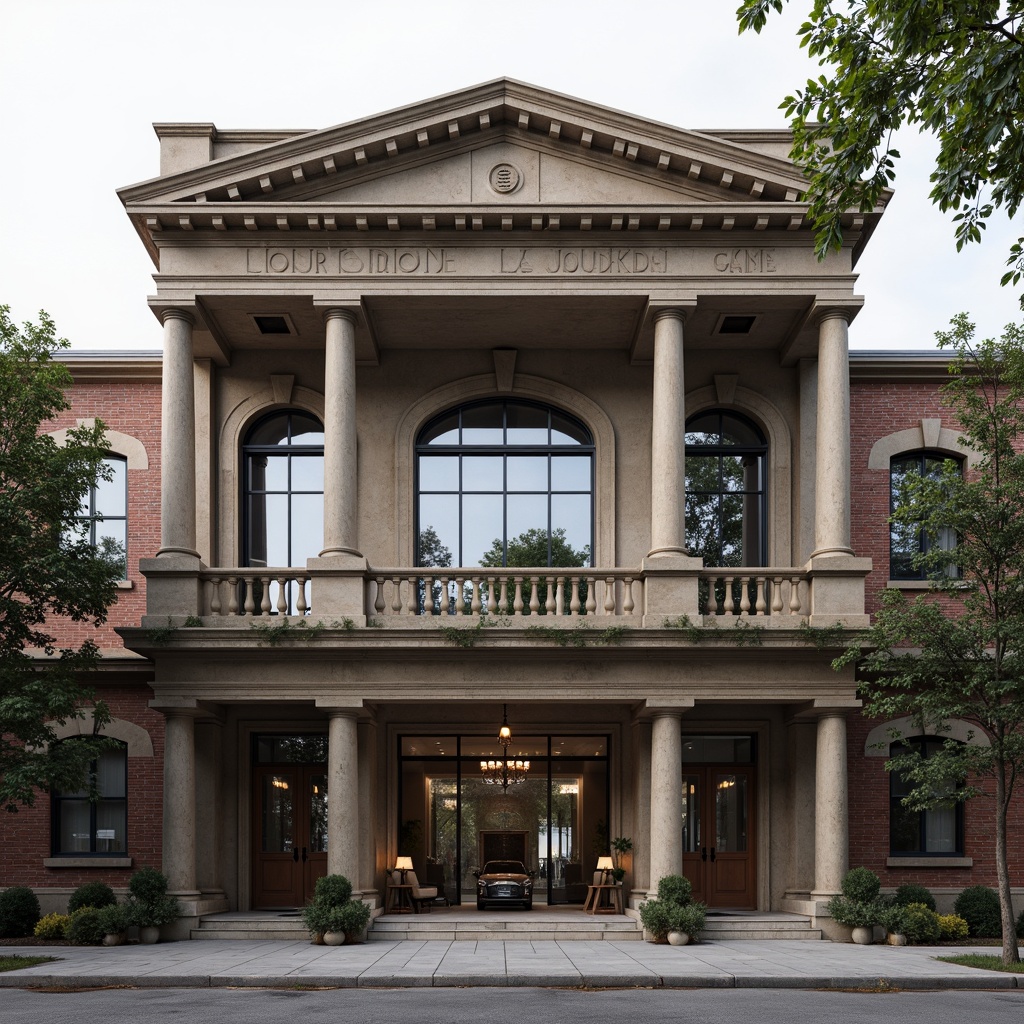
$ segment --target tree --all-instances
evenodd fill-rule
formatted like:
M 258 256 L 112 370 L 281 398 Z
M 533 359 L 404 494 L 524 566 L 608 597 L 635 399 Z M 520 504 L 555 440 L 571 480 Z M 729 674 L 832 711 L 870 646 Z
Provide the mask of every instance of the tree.
M 978 242 L 993 211 L 1002 208 L 1012 219 L 1024 195 L 1024 0 L 948 0 L 941 4 L 902 0 L 814 0 L 808 18 L 798 31 L 802 46 L 828 70 L 782 102 L 794 132 L 793 159 L 808 172 L 809 215 L 817 231 L 816 248 L 820 258 L 842 244 L 841 216 L 850 209 L 872 211 L 894 179 L 899 152 L 893 146 L 893 134 L 906 123 L 934 136 L 939 143 L 930 196 L 943 212 L 953 210 L 957 251 L 968 242 Z M 788 0 L 743 0 L 737 14 L 741 31 L 761 31 L 772 9 L 780 13 Z M 1002 283 L 1016 285 L 1024 274 L 1024 237 L 1012 245 Z
M 76 647 L 59 645 L 55 617 L 100 625 L 116 593 L 115 581 L 124 573 L 119 553 L 103 553 L 87 541 L 87 523 L 76 519 L 82 498 L 104 475 L 103 425 L 70 429 L 64 446 L 40 431 L 41 426 L 69 407 L 65 392 L 72 382 L 68 369 L 52 359 L 52 352 L 69 344 L 55 338 L 53 321 L 41 312 L 38 325 L 26 322 L 20 330 L 10 319 L 8 306 L 0 306 L 0 538 L 0 744 L 0 802 L 9 812 L 33 803 L 37 789 L 79 790 L 89 777 L 90 765 L 110 742 L 95 736 L 74 742 L 56 743 L 55 725 L 92 713 L 95 731 L 110 720 L 106 707 L 78 680 L 98 663 L 98 648 L 89 640 Z
M 973 342 L 974 325 L 962 314 L 953 319 L 952 330 L 938 335 L 940 346 L 954 351 L 949 380 L 941 389 L 944 401 L 962 427 L 962 441 L 980 457 L 967 473 L 949 459 L 941 472 L 908 476 L 902 483 L 891 522 L 899 529 L 924 530 L 927 541 L 912 559 L 933 583 L 931 591 L 910 602 L 899 589 L 883 591 L 883 607 L 862 641 L 871 651 L 862 658 L 859 644 L 838 660 L 837 668 L 860 659 L 865 713 L 883 718 L 910 717 L 916 731 L 944 735 L 955 718 L 970 724 L 971 742 L 961 743 L 948 738 L 928 755 L 915 744 L 886 763 L 913 786 L 904 803 L 920 810 L 981 796 L 994 800 L 994 851 L 1001 908 L 1004 963 L 1019 962 L 1007 859 L 1010 803 L 1024 768 L 1024 327 L 1008 325 L 999 341 Z M 950 529 L 957 539 L 952 549 L 938 541 Z

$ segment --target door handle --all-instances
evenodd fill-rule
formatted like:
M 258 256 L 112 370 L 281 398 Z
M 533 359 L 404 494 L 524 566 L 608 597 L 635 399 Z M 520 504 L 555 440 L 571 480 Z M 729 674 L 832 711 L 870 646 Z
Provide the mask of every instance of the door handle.
M 706 846 L 702 848 L 701 857 L 702 861 L 706 861 L 708 856 L 707 850 Z
M 710 853 L 710 858 L 713 863 L 716 861 L 716 851 L 714 847 L 712 847 Z
M 304 846 L 302 849 L 301 857 L 304 864 L 307 860 L 307 848 Z
M 299 851 L 297 847 L 293 849 L 293 861 L 298 863 L 299 857 Z

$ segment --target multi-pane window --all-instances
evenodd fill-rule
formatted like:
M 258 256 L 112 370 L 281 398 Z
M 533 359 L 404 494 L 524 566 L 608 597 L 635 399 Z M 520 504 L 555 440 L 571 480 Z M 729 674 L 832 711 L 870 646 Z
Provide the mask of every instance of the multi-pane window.
M 247 434 L 244 447 L 245 564 L 249 566 L 291 567 L 304 566 L 308 558 L 318 556 L 323 547 L 324 433 L 322 424 L 310 414 L 295 412 L 279 412 L 264 418 L 255 424 Z
M 590 566 L 593 549 L 594 446 L 591 434 L 581 422 L 559 410 L 526 401 L 501 400 L 475 403 L 445 412 L 426 425 L 418 436 L 416 450 L 417 494 L 417 564 L 425 566 Z
M 766 470 L 767 442 L 761 431 L 750 419 L 733 412 L 711 409 L 687 420 L 685 461 L 686 475 L 685 518 L 686 544 L 691 555 L 702 557 L 706 566 L 760 566 L 766 564 Z
M 890 523 L 890 578 L 897 580 L 923 580 L 929 576 L 925 566 L 916 563 L 920 556 L 935 550 L 950 551 L 956 546 L 956 532 L 949 528 L 941 528 L 934 535 L 915 523 Z M 910 479 L 921 477 L 939 480 L 946 463 L 952 461 L 947 456 L 926 452 L 914 452 L 893 457 L 890 464 L 890 486 L 891 512 L 906 501 Z M 955 566 L 949 566 L 945 574 L 956 575 Z
M 127 850 L 127 745 L 119 742 L 116 747 L 104 751 L 90 766 L 90 773 L 95 783 L 97 799 L 91 800 L 88 785 L 76 791 L 58 791 L 53 793 L 51 801 L 53 818 L 52 847 L 54 855 L 124 854 Z M 76 742 L 71 738 L 63 742 Z
M 127 578 L 127 459 L 115 456 L 108 456 L 102 462 L 108 473 L 109 479 L 99 479 L 82 497 L 76 521 L 85 528 L 88 541 L 107 557 L 117 562 L 121 568 L 120 574 L 122 579 Z
M 890 772 L 890 853 L 895 856 L 956 855 L 963 853 L 963 804 L 952 798 L 954 787 L 952 783 L 937 796 L 948 792 L 951 798 L 922 811 L 908 809 L 902 802 L 914 787 L 908 779 L 896 772 Z M 944 740 L 940 738 L 917 737 L 907 742 L 924 757 L 929 757 L 942 747 Z M 908 752 L 908 746 L 895 743 L 890 746 L 890 757 Z

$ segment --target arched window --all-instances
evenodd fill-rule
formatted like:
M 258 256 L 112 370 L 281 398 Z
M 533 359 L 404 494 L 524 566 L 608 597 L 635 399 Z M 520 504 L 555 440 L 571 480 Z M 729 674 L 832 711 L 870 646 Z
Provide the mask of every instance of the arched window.
M 685 461 L 686 473 L 685 522 L 687 548 L 692 555 L 702 557 L 707 567 L 765 566 L 767 550 L 766 525 L 766 473 L 767 441 L 760 430 L 751 420 L 735 412 L 711 409 L 687 420 Z
M 105 555 L 121 565 L 121 579 L 127 579 L 127 458 L 109 454 L 103 461 L 108 478 L 99 480 L 82 497 L 76 521 L 85 529 L 88 541 Z
M 964 826 L 963 803 L 951 797 L 956 785 L 952 781 L 942 793 L 948 792 L 951 799 L 924 810 L 911 810 L 901 802 L 915 787 L 906 777 L 894 771 L 890 773 L 890 854 L 894 856 L 962 855 L 964 850 Z M 918 736 L 890 746 L 890 758 L 916 749 L 925 759 L 940 750 L 945 741 L 943 737 Z
M 51 796 L 52 817 L 52 851 L 55 856 L 122 853 L 127 852 L 127 744 L 118 741 L 116 747 L 104 751 L 90 766 L 90 773 L 95 784 L 97 800 L 91 800 L 88 785 L 77 791 L 55 791 Z M 72 738 L 62 742 L 77 742 Z
M 427 566 L 590 566 L 593 552 L 594 441 L 583 423 L 561 411 L 535 403 L 507 399 L 471 403 L 438 415 L 421 430 L 416 442 L 416 565 Z
M 950 528 L 943 528 L 933 535 L 918 525 L 890 523 L 890 578 L 896 580 L 924 580 L 929 576 L 926 567 L 915 563 L 919 556 L 934 550 L 950 551 L 956 546 L 956 533 Z M 925 451 L 897 455 L 890 460 L 890 510 L 893 511 L 906 500 L 909 481 L 916 476 L 939 480 L 947 463 L 954 463 L 962 474 L 962 463 L 943 454 Z M 956 567 L 950 565 L 946 575 L 956 575 Z
M 292 567 L 305 565 L 307 558 L 318 556 L 323 547 L 323 426 L 316 418 L 304 411 L 274 412 L 255 423 L 246 436 L 243 451 L 244 475 L 244 565 L 251 566 Z

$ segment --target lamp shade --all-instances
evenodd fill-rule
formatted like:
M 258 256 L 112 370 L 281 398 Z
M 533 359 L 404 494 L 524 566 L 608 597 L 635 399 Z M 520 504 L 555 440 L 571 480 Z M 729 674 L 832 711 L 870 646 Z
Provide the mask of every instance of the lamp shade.
M 400 856 L 396 858 L 395 870 L 413 870 L 413 865 L 412 858 L 408 856 Z
M 596 869 L 602 871 L 611 871 L 614 867 L 612 859 L 610 856 L 602 856 L 598 858 Z

